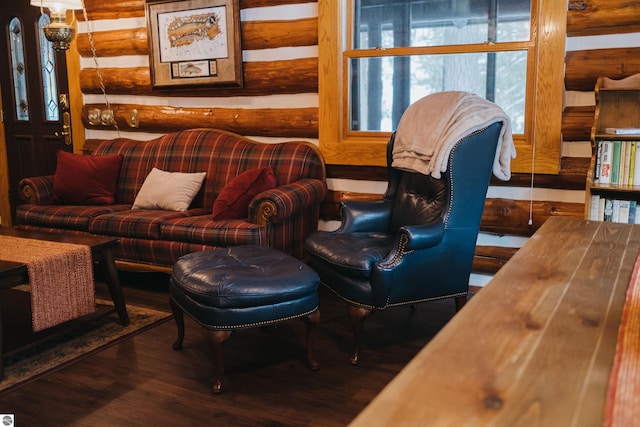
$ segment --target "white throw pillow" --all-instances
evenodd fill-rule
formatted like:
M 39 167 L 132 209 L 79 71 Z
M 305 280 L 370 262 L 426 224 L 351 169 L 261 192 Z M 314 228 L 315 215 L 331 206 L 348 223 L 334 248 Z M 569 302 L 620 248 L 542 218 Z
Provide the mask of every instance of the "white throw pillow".
M 176 211 L 184 211 L 188 209 L 193 199 L 198 192 L 206 175 L 206 172 L 196 173 L 166 172 L 156 168 L 153 168 L 146 178 L 135 199 L 132 209 L 158 209 Z

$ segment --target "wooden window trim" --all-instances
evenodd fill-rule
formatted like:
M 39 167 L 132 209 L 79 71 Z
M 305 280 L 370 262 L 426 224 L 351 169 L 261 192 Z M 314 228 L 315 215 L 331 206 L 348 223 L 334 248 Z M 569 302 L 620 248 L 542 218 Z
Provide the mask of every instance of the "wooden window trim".
M 512 172 L 532 172 L 547 174 L 559 173 L 561 146 L 561 130 L 564 84 L 564 64 L 567 6 L 565 2 L 534 0 L 532 4 L 532 42 L 536 45 L 529 52 L 529 70 L 536 78 L 527 82 L 526 120 L 525 134 L 514 135 L 517 156 L 512 163 Z M 382 166 L 386 165 L 385 148 L 390 133 L 370 132 L 346 132 L 347 101 L 342 79 L 346 72 L 342 42 L 344 35 L 343 31 L 349 29 L 345 1 L 327 0 L 318 0 L 319 26 L 319 143 L 327 164 Z

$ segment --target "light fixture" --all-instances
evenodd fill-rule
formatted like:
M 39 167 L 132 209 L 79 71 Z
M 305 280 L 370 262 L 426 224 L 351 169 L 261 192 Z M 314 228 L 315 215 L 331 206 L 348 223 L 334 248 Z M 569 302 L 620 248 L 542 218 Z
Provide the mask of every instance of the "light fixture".
M 29 0 L 32 6 L 40 7 L 42 13 L 44 14 L 44 8 L 48 8 L 50 12 L 50 23 L 44 26 L 43 29 L 45 36 L 52 44 L 53 49 L 60 51 L 69 49 L 69 44 L 73 39 L 75 35 L 75 29 L 73 25 L 75 18 L 69 24 L 66 21 L 67 10 L 78 10 L 83 9 L 82 0 Z

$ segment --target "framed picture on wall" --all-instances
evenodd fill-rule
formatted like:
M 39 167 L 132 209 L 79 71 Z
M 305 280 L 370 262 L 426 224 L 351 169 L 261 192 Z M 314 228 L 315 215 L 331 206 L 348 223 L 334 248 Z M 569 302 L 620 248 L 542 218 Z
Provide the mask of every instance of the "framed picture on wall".
M 147 0 L 146 5 L 150 58 L 150 69 L 153 88 L 163 88 L 193 86 L 213 86 L 242 87 L 243 83 L 240 38 L 239 0 Z

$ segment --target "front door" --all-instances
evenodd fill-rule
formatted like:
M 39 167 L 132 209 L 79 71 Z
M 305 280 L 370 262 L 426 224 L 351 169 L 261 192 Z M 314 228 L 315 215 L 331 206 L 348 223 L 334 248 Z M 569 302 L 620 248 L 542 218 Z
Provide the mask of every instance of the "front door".
M 8 168 L 9 199 L 12 221 L 15 225 L 15 207 L 19 203 L 18 186 L 19 180 L 25 177 L 53 174 L 56 166 L 56 150 L 72 151 L 71 129 L 65 56 L 64 52 L 55 52 L 39 27 L 48 22 L 48 16 L 41 14 L 39 8 L 31 6 L 28 1 L 16 1 L 3 4 L 0 14 L 0 21 L 2 28 L 0 32 L 0 46 L 4 47 L 0 52 L 0 85 L 2 97 L 2 115 L 5 133 L 6 152 Z

